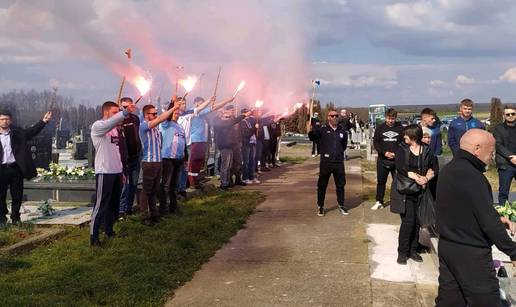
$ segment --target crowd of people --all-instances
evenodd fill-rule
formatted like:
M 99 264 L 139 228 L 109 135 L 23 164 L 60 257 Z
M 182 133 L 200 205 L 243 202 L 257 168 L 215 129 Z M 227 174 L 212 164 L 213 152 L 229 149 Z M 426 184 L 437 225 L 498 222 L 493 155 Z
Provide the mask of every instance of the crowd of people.
M 139 209 L 142 224 L 150 226 L 160 221 L 161 217 L 171 214 L 182 214 L 177 199 L 186 196 L 186 188 L 201 189 L 206 180 L 207 168 L 207 156 L 210 152 L 212 126 L 214 133 L 214 141 L 218 154 L 214 159 L 220 176 L 220 190 L 226 190 L 236 185 L 260 184 L 257 173 L 266 172 L 279 166 L 278 155 L 281 133 L 281 118 L 277 116 L 262 116 L 261 109 L 242 109 L 239 116 L 231 98 L 223 102 L 217 102 L 215 96 L 207 100 L 200 97 L 195 98 L 193 107 L 187 108 L 186 99 L 182 97 L 174 98 L 164 111 L 160 112 L 154 105 L 145 105 L 140 111 L 130 97 L 125 97 L 120 100 L 120 104 L 108 101 L 103 104 L 102 109 L 103 117 L 92 125 L 91 130 L 92 141 L 95 148 L 96 201 L 92 215 L 90 238 L 91 245 L 100 245 L 99 237 L 102 226 L 106 237 L 114 236 L 113 226 L 116 220 L 133 214 L 133 205 L 141 170 L 142 186 L 139 201 Z

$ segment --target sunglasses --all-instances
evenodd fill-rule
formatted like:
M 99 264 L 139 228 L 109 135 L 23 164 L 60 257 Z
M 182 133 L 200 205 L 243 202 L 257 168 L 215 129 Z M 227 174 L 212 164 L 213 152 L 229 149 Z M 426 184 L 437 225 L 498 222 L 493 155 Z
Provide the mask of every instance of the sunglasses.
M 505 113 L 505 116 L 516 116 L 516 113 L 514 112 L 510 113 Z
M 152 113 L 147 113 L 147 114 L 156 116 L 158 113 L 156 112 Z
M 339 116 L 336 114 L 331 114 L 333 115 L 329 115 L 329 117 L 335 118 Z

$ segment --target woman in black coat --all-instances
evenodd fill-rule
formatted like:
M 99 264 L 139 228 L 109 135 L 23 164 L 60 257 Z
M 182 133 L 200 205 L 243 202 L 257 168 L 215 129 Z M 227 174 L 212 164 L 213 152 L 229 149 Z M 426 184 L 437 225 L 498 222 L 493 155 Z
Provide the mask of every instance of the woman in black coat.
M 393 182 L 391 193 L 391 212 L 400 214 L 401 220 L 398 247 L 398 255 L 397 262 L 400 264 L 406 264 L 409 258 L 417 262 L 422 262 L 422 258 L 416 251 L 418 244 L 420 225 L 417 218 L 417 211 L 419 204 L 420 197 L 430 181 L 434 178 L 437 171 L 438 171 L 437 160 L 427 145 L 422 143 L 422 130 L 420 126 L 416 125 L 409 125 L 404 130 L 404 143 L 400 144 L 395 156 L 396 174 L 396 178 Z M 414 192 L 400 191 L 401 187 L 401 182 L 409 182 L 418 186 L 418 191 Z

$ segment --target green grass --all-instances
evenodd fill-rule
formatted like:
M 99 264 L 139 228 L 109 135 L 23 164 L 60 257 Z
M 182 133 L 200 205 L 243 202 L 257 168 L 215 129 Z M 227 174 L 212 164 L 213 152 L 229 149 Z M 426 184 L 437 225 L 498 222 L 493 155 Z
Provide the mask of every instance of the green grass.
M 6 228 L 0 230 L 0 248 L 8 246 L 19 242 L 37 233 L 32 225 L 33 224 L 24 224 L 20 227 L 13 226 L 9 223 Z
M 283 156 L 279 158 L 282 163 L 286 163 L 299 164 L 305 162 L 308 158 L 308 157 L 290 156 Z
M 257 192 L 224 193 L 190 201 L 184 206 L 184 215 L 180 217 L 171 217 L 152 227 L 140 225 L 136 216 L 115 226 L 119 237 L 105 242 L 103 247 L 90 248 L 88 229 L 69 228 L 64 238 L 50 245 L 42 246 L 23 256 L 9 257 L 0 257 L 0 306 L 96 306 L 100 305 L 117 306 L 161 306 L 171 294 L 171 291 L 192 278 L 193 274 L 205 262 L 244 225 L 248 216 L 252 213 L 256 205 L 265 198 Z

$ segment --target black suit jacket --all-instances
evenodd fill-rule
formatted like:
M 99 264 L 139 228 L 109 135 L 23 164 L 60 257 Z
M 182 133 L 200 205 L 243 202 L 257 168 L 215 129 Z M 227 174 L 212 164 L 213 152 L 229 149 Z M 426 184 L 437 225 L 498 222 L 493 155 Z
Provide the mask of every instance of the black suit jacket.
M 36 177 L 37 173 L 36 168 L 33 161 L 30 149 L 27 143 L 30 140 L 35 136 L 45 127 L 46 123 L 41 120 L 31 127 L 25 129 L 18 127 L 10 127 L 11 146 L 16 162 L 20 169 L 25 179 L 29 180 Z M 2 146 L 0 142 L 0 160 L 2 162 L 4 151 Z

